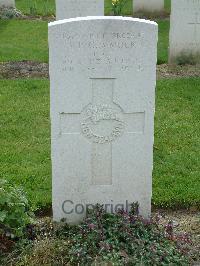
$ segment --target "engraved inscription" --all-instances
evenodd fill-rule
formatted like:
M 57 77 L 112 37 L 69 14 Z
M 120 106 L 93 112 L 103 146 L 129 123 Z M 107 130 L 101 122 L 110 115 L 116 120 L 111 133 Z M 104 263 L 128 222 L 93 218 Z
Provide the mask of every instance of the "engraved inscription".
M 87 33 L 82 33 L 78 34 L 72 32 L 71 34 L 65 33 L 58 36 L 64 44 L 65 48 L 71 53 L 66 57 L 64 56 L 62 61 L 61 68 L 63 72 L 67 71 L 74 72 L 82 69 L 90 71 L 99 70 L 100 68 L 105 69 L 105 66 L 108 71 L 116 69 L 126 72 L 132 70 L 138 71 L 142 71 L 142 66 L 143 64 L 141 59 L 136 51 L 139 46 L 143 46 L 144 42 L 144 32 L 139 31 L 137 32 L 119 32 L 115 31 L 109 32 L 97 32 L 95 33 L 90 31 Z M 82 57 L 84 56 L 76 57 L 80 52 L 81 56 L 86 50 L 88 50 L 88 57 Z M 122 50 L 126 51 L 130 50 L 130 53 L 124 53 L 123 57 L 121 54 Z M 132 56 L 129 56 L 131 52 Z
M 89 70 L 94 70 L 98 67 L 108 67 L 106 68 L 111 69 L 115 66 L 122 71 L 127 71 L 133 68 L 135 64 L 137 65 L 135 68 L 136 71 L 142 71 L 143 69 L 141 65 L 143 64 L 136 58 L 125 57 L 121 57 L 116 55 L 114 57 L 106 54 L 103 52 L 93 52 L 95 53 L 91 53 L 90 57 L 83 59 L 85 60 L 81 59 L 78 60 L 74 58 L 69 57 L 65 57 L 63 58 L 62 71 L 73 71 L 77 68 L 77 64 L 80 67 L 85 68 Z
M 102 105 L 97 105 L 90 104 L 83 112 L 84 119 L 81 125 L 82 132 L 84 136 L 91 140 L 92 142 L 102 144 L 114 141 L 114 140 L 122 135 L 124 128 L 124 122 L 122 118 L 122 114 L 118 112 L 118 106 L 116 109 L 112 106 L 101 104 Z

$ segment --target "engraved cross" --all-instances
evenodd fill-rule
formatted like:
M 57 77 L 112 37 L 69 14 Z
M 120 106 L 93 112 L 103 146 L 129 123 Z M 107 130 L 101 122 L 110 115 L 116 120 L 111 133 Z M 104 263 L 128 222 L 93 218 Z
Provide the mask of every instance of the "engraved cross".
M 84 109 L 81 113 L 71 114 L 61 113 L 61 134 L 67 134 L 78 135 L 82 134 L 86 140 L 92 143 L 91 148 L 91 185 L 111 185 L 113 181 L 112 178 L 112 164 L 113 160 L 112 155 L 113 146 L 115 141 L 117 142 L 123 134 L 144 134 L 145 112 L 139 112 L 127 113 L 123 111 L 121 107 L 114 102 L 114 84 L 117 79 L 111 78 L 96 78 L 91 80 L 92 84 L 91 88 L 91 101 Z

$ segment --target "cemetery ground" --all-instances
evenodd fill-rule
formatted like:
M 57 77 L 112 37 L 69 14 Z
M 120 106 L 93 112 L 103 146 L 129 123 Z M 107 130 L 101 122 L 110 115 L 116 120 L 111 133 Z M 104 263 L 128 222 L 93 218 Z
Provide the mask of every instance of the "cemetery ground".
M 158 207 L 176 207 L 181 208 L 194 207 L 198 207 L 199 203 L 199 166 L 200 162 L 199 149 L 199 115 L 200 101 L 199 88 L 200 78 L 183 78 L 181 79 L 166 79 L 157 81 L 157 94 L 156 105 L 155 128 L 154 175 L 153 204 Z M 45 79 L 41 80 L 34 80 L 30 79 L 24 80 L 5 80 L 0 80 L 2 104 L 1 119 L 6 126 L 3 131 L 1 138 L 3 141 L 1 144 L 2 149 L 1 158 L 1 176 L 19 185 L 23 185 L 33 206 L 43 208 L 51 205 L 51 178 L 50 155 L 49 93 L 49 81 Z
M 48 16 L 55 15 L 55 1 L 53 0 L 41 0 L 33 1 L 35 0 L 30 1 L 22 0 L 17 0 L 16 3 L 17 8 L 27 15 L 33 15 Z M 122 15 L 132 15 L 132 0 L 126 0 L 125 6 L 124 6 Z M 111 10 L 111 1 L 107 0 L 105 2 L 105 14 L 108 15 L 110 14 Z M 170 11 L 170 0 L 165 0 L 165 7 L 166 13 L 169 13 Z
M 8 20 L 0 20 L 0 85 L 1 107 L 0 114 L 2 126 L 0 132 L 1 145 L 0 162 L 0 178 L 4 179 L 16 186 L 21 186 L 26 193 L 30 208 L 36 213 L 38 227 L 29 229 L 29 238 L 37 236 L 38 241 L 34 245 L 21 243 L 13 249 L 13 240 L 2 241 L 0 234 L 0 250 L 2 243 L 7 244 L 5 248 L 6 260 L 0 263 L 12 265 L 65 265 L 68 260 L 71 237 L 65 237 L 67 229 L 54 227 L 50 218 L 42 217 L 51 215 L 51 175 L 50 142 L 49 95 L 48 66 L 47 21 L 54 14 L 55 7 L 53 1 L 45 2 L 41 0 L 28 5 L 26 0 L 16 0 L 17 7 L 28 18 Z M 200 106 L 200 73 L 199 66 L 193 66 L 189 65 L 173 67 L 167 66 L 168 50 L 169 20 L 165 18 L 156 19 L 159 25 L 158 62 L 158 76 L 156 92 L 155 133 L 153 184 L 153 196 L 152 201 L 154 218 L 160 217 L 160 224 L 168 225 L 169 230 L 171 219 L 174 223 L 174 230 L 178 232 L 186 232 L 191 234 L 193 244 L 188 244 L 190 263 L 198 265 L 200 259 L 198 255 L 200 239 L 199 222 L 200 190 L 200 118 L 199 114 Z M 124 11 L 125 15 L 131 15 L 131 1 L 127 1 Z M 75 261 L 77 249 L 70 251 Z M 106 14 L 111 11 L 107 0 L 106 5 Z M 166 1 L 166 13 L 169 12 L 169 1 Z M 189 265 L 181 261 L 175 265 Z M 152 258 L 152 264 L 157 265 L 156 259 Z M 128 254 L 124 253 L 120 256 L 126 259 Z M 87 234 L 94 241 L 95 235 Z M 138 229 L 144 230 L 141 224 Z M 168 248 L 167 255 L 172 251 Z M 151 265 L 149 260 L 146 265 Z M 72 229 L 71 234 L 75 234 Z M 19 212 L 18 216 L 23 214 Z

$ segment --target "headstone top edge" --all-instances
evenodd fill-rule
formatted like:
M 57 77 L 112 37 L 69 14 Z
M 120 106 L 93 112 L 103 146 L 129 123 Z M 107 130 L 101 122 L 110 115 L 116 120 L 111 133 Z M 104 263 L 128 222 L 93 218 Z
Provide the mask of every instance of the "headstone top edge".
M 49 28 L 52 27 L 59 25 L 61 25 L 67 23 L 83 21 L 103 20 L 108 20 L 112 21 L 113 20 L 126 21 L 142 23 L 149 25 L 153 25 L 157 27 L 158 27 L 158 24 L 156 22 L 149 20 L 142 19 L 129 17 L 115 16 L 88 16 L 86 17 L 79 17 L 67 19 L 61 20 L 56 21 L 48 23 L 48 26 Z

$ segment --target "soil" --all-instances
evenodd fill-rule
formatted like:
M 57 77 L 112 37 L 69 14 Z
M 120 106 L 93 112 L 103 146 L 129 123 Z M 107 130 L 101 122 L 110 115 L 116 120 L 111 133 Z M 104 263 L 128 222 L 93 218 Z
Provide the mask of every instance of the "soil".
M 190 265 L 195 266 L 200 265 L 200 212 L 195 209 L 191 208 L 190 210 L 176 210 L 157 209 L 152 212 L 152 217 L 158 221 L 159 219 L 159 224 L 164 227 L 170 223 L 171 223 L 173 228 L 173 232 L 172 237 L 173 235 L 176 240 L 178 235 L 185 239 L 186 239 L 186 243 L 182 244 L 181 245 L 187 253 L 189 257 L 190 261 Z M 38 226 L 39 228 L 43 228 L 43 230 L 47 230 L 48 235 L 49 229 L 47 228 L 52 228 L 52 216 L 49 208 L 45 216 L 37 216 Z M 181 243 L 179 237 L 179 245 Z
M 18 19 L 25 20 L 31 20 L 44 21 L 51 22 L 56 21 L 56 19 L 54 15 L 48 16 L 49 15 L 45 16 L 35 15 L 36 16 L 32 15 L 24 15 Z
M 197 251 L 198 249 L 199 257 L 199 266 L 200 264 L 200 211 L 199 209 L 195 207 L 191 207 L 188 209 L 180 209 L 176 210 L 168 209 L 161 209 L 155 208 L 153 205 L 152 216 L 153 218 L 158 217 L 159 219 L 159 223 L 164 226 L 170 222 L 171 220 L 173 223 L 174 232 L 181 233 L 185 232 L 190 236 L 193 243 L 193 247 L 192 248 Z M 38 221 L 43 220 L 45 220 L 45 217 L 49 217 L 48 218 L 52 217 L 52 209 L 53 208 L 49 207 L 48 208 L 42 209 L 41 210 L 36 212 L 35 214 L 38 219 Z
M 173 230 L 175 234 L 179 234 L 188 236 L 191 241 L 192 242 L 187 244 L 187 247 L 189 251 L 189 257 L 190 257 L 192 261 L 192 265 L 199 266 L 200 264 L 200 211 L 199 211 L 195 208 L 191 207 L 189 210 L 185 209 L 181 210 L 159 209 L 154 209 L 152 212 L 152 217 L 155 218 L 159 218 L 159 224 L 163 226 L 167 225 L 171 221 L 173 225 Z M 38 220 L 39 224 L 42 220 L 43 222 L 51 220 L 52 215 L 52 211 L 50 207 L 47 209 L 36 213 Z
M 157 209 L 152 212 L 152 217 L 157 219 L 158 217 L 159 219 L 159 223 L 161 226 L 165 226 L 171 222 L 173 227 L 174 236 L 177 235 L 184 237 L 185 235 L 185 238 L 190 240 L 186 242 L 186 244 L 182 245 L 187 252 L 187 253 L 190 259 L 190 265 L 196 265 L 194 266 L 200 265 L 200 212 L 195 209 L 193 211 L 191 210 L 173 210 Z M 52 224 L 52 218 L 48 216 L 44 217 L 38 217 L 37 215 L 38 219 L 38 225 L 42 224 L 46 224 L 48 228 L 48 224 Z
M 174 232 L 177 233 L 184 233 L 188 234 L 189 238 L 191 239 L 191 243 L 188 245 L 189 251 L 189 255 L 190 257 L 193 261 L 192 265 L 200 266 L 200 212 L 195 211 L 179 210 L 175 211 L 169 210 L 164 210 L 160 209 L 153 212 L 152 215 L 153 217 L 158 216 L 160 219 L 159 223 L 165 226 L 165 225 L 171 221 L 173 224 Z
M 133 14 L 135 15 L 130 17 L 135 17 L 143 19 L 152 20 L 169 20 L 170 14 L 168 11 L 165 11 L 161 12 L 137 12 Z
M 24 61 L 0 63 L 0 78 L 10 79 L 27 78 L 48 78 L 48 63 L 44 63 L 32 61 L 28 61 L 24 60 Z M 157 66 L 157 78 L 159 79 L 172 78 L 193 77 L 200 77 L 200 65 L 193 65 L 175 66 L 166 64 L 162 64 Z
M 20 61 L 16 62 L 10 62 L 0 63 L 0 78 L 11 79 L 15 79 L 22 78 L 20 79 L 27 78 L 48 78 L 48 65 L 47 63 L 43 63 L 32 61 Z
M 193 77 L 200 77 L 200 65 L 173 65 L 163 64 L 157 66 L 157 79 L 170 78 L 170 79 L 174 78 Z

